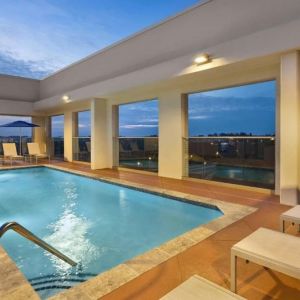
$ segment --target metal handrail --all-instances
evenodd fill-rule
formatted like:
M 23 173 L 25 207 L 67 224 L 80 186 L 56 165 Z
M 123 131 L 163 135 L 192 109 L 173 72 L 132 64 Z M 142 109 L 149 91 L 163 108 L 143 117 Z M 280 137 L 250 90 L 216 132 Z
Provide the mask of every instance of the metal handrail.
M 121 140 L 119 139 L 157 139 L 160 137 L 156 136 L 152 136 L 154 137 L 150 136 L 146 136 L 142 137 L 142 136 L 133 137 L 119 136 L 114 138 Z
M 182 137 L 187 140 L 190 139 L 262 139 L 271 140 L 275 140 L 275 137 L 273 136 L 192 136 L 188 137 Z
M 31 241 L 39 246 L 45 250 L 49 252 L 72 266 L 76 266 L 78 264 L 77 263 L 44 241 L 39 238 L 20 224 L 16 222 L 7 222 L 0 227 L 0 238 L 3 236 L 6 231 L 11 230 L 15 231 L 16 232 L 25 238 Z

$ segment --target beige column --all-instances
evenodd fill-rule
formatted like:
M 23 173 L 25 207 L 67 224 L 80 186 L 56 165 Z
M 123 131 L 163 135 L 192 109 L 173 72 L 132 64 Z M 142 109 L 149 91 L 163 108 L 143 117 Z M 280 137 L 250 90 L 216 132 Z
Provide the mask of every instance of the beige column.
M 47 143 L 47 132 L 46 134 L 47 127 L 46 129 L 47 123 L 47 118 L 49 117 L 39 116 L 32 116 L 32 123 L 37 125 L 41 127 L 37 127 L 33 128 L 32 141 L 39 144 L 41 151 L 45 152 L 48 150 L 46 149 Z
M 299 53 L 295 51 L 281 56 L 280 93 L 280 122 L 279 126 L 280 159 L 280 202 L 285 204 L 296 205 L 299 201 L 299 189 L 300 183 L 299 172 L 300 163 L 299 159 L 300 147 L 299 133 L 300 117 L 299 109 L 300 107 L 300 95 L 299 91 L 300 77 Z
M 67 161 L 72 162 L 73 160 L 73 135 L 75 128 L 76 125 L 74 121 L 74 113 L 72 112 L 65 112 L 64 115 L 64 159 Z
M 185 156 L 185 143 L 183 138 L 186 137 L 187 131 L 187 104 L 186 97 L 175 91 L 162 94 L 159 98 L 159 176 L 181 179 L 186 174 L 184 158 Z
M 108 104 L 106 99 L 92 99 L 91 102 L 91 168 L 94 169 L 110 168 L 111 166 L 112 156 L 108 150 L 111 149 L 112 138 L 109 138 L 109 125 L 111 122 L 111 118 L 108 117 L 108 113 L 109 109 Z

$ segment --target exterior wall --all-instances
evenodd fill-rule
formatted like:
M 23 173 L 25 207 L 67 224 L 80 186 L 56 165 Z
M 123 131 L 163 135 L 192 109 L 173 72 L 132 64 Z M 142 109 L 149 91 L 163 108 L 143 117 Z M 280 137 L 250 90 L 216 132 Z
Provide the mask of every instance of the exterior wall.
M 38 80 L 31 79 L 19 77 L 4 75 L 0 75 L 0 99 L 6 100 L 23 101 L 33 102 L 39 100 L 39 95 L 40 81 Z
M 33 103 L 29 102 L 20 101 L 2 100 L 0 100 L 0 114 L 3 115 L 23 115 L 28 116 L 35 114 L 33 108 Z
M 281 202 L 290 205 L 295 205 L 299 203 L 300 171 L 299 172 L 300 162 L 299 158 L 300 148 L 299 123 L 300 115 L 300 59 L 299 52 L 295 52 L 282 55 L 281 62 L 280 98 L 280 190 Z

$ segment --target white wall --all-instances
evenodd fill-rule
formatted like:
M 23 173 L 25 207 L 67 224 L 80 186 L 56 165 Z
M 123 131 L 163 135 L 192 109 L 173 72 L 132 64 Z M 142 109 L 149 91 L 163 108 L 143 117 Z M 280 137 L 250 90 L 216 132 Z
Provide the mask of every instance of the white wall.
M 298 51 L 282 55 L 281 62 L 280 97 L 280 177 L 280 190 L 281 202 L 290 205 L 295 205 L 299 203 L 300 169 L 300 158 L 299 160 L 300 150 L 299 121 L 300 119 L 300 56 Z
M 32 102 L 39 100 L 39 96 L 40 82 L 37 80 L 25 78 L 6 75 L 0 75 L 0 99 L 5 100 L 25 101 Z
M 18 115 L 23 116 L 21 115 L 28 116 L 36 114 L 33 109 L 33 103 L 29 102 L 20 101 L 2 100 L 0 100 L 0 115 Z

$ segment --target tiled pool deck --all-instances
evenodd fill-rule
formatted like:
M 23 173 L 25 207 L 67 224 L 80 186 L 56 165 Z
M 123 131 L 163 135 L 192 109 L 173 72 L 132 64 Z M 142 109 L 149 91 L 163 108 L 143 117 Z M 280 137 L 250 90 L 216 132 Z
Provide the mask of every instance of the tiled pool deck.
M 217 206 L 224 212 L 223 216 L 205 225 L 194 229 L 166 243 L 70 289 L 56 295 L 51 299 L 127 299 L 158 299 L 192 275 L 198 274 L 229 289 L 230 249 L 232 245 L 261 226 L 279 230 L 279 214 L 289 208 L 279 204 L 279 197 L 266 193 L 222 186 L 186 180 L 178 180 L 156 177 L 158 176 L 123 171 L 109 170 L 90 171 L 88 166 L 61 162 L 53 164 L 53 167 L 65 170 L 71 170 L 79 174 L 127 185 L 137 188 L 185 199 L 187 201 L 198 201 L 211 205 Z M 238 268 L 238 293 L 249 299 L 296 299 L 300 297 L 299 281 L 281 274 L 239 261 Z M 0 299 L 38 299 L 37 295 L 4 251 L 0 248 L 0 264 L 1 268 L 0 277 Z M 295 228 L 289 228 L 291 232 Z

